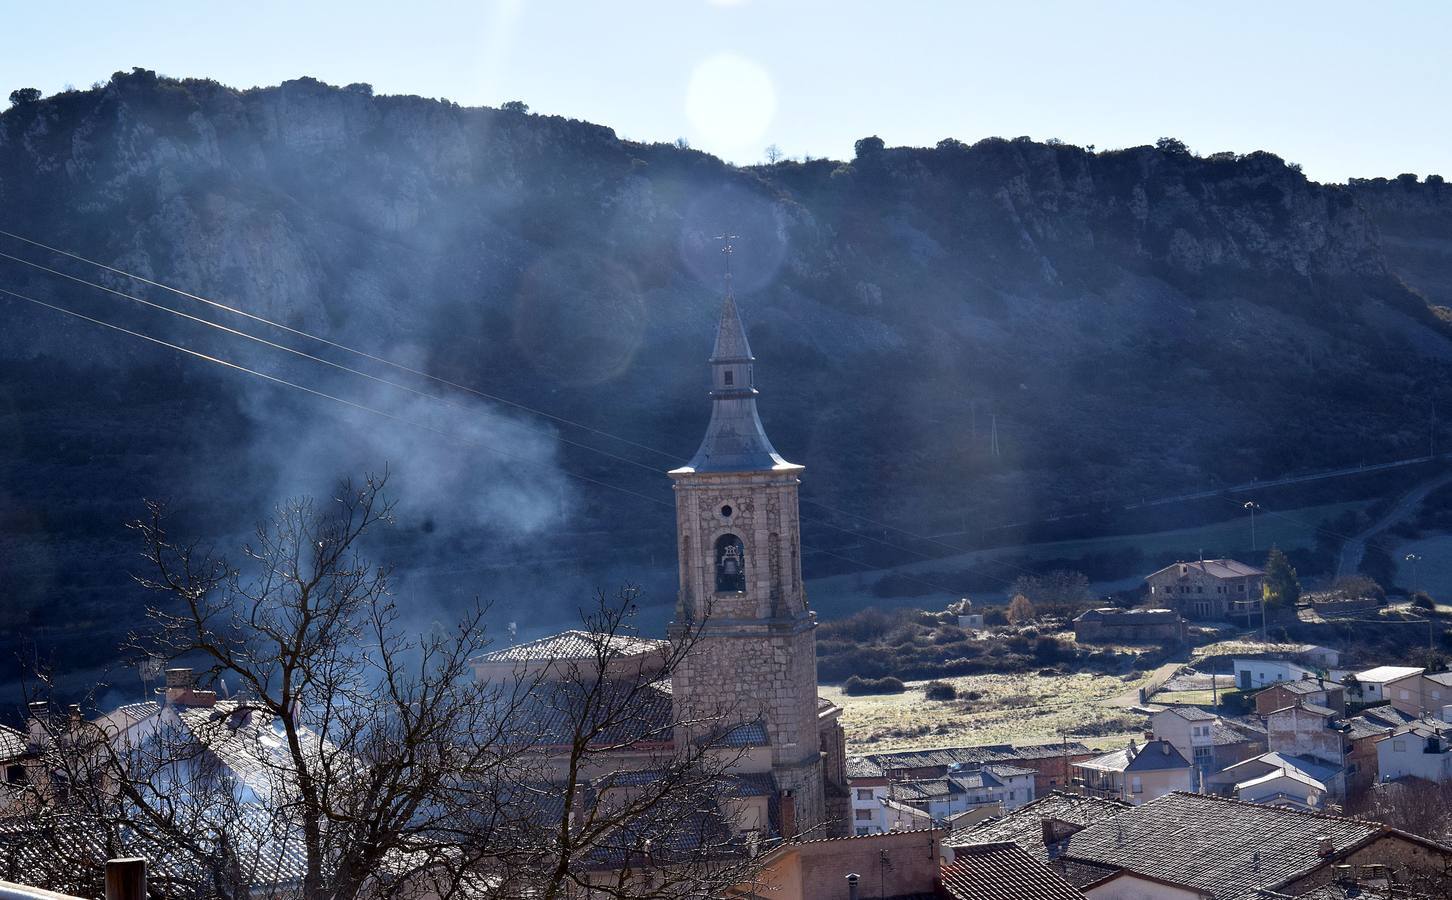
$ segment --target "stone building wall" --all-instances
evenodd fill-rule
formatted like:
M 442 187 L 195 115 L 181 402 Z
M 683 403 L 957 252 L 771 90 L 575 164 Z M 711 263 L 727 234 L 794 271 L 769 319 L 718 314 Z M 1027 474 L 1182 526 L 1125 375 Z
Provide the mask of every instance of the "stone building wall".
M 1434 844 L 1387 832 L 1373 839 L 1363 846 L 1344 854 L 1333 853 L 1324 865 L 1276 890 L 1280 893 L 1291 896 L 1301 896 L 1316 887 L 1331 883 L 1339 877 L 1334 865 L 1343 864 L 1358 867 L 1368 865 L 1384 865 L 1390 867 L 1395 876 L 1395 883 L 1431 897 L 1452 897 L 1452 853 Z

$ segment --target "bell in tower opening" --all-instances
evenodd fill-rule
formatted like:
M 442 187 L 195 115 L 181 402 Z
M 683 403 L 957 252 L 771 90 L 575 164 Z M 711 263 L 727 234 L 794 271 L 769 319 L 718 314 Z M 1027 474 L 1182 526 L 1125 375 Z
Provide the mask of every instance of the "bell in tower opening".
M 740 538 L 731 534 L 724 534 L 716 541 L 716 593 L 737 593 L 746 591 L 744 555 L 744 546 Z

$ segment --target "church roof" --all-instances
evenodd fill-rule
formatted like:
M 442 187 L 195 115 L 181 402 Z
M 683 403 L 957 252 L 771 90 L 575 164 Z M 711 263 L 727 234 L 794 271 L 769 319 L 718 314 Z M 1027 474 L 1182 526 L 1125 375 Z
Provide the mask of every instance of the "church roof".
M 801 467 L 786 461 L 775 449 L 766 435 L 757 410 L 752 365 L 754 361 L 734 298 L 729 292 L 724 300 L 710 363 L 712 372 L 712 413 L 705 437 L 696 453 L 686 465 L 673 471 L 673 475 L 708 472 L 797 471 Z
M 663 640 L 644 638 L 628 634 L 603 634 L 574 629 L 478 655 L 474 660 L 481 662 L 529 662 L 559 660 L 594 660 L 602 650 L 612 656 L 631 656 L 665 648 L 669 643 Z

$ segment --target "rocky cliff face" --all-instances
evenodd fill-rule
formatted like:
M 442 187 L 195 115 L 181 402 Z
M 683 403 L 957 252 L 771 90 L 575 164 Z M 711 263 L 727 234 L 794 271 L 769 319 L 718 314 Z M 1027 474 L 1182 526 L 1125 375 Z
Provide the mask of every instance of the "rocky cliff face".
M 5 526 L 16 619 L 37 627 L 65 590 L 98 619 L 108 616 L 125 537 L 116 527 L 147 496 L 168 496 L 200 522 L 231 529 L 286 491 L 317 490 L 335 473 L 391 464 L 407 505 L 393 550 L 437 575 L 430 596 L 491 592 L 506 604 L 668 566 L 673 556 L 664 468 L 689 457 L 705 423 L 704 375 L 722 270 L 715 234 L 736 232 L 736 285 L 757 357 L 764 419 L 783 454 L 808 466 L 805 495 L 837 509 L 923 531 L 1034 518 L 1123 497 L 1172 492 L 1315 466 L 1409 455 L 1425 445 L 1425 398 L 1446 396 L 1451 344 L 1433 306 L 1449 304 L 1448 193 L 1442 184 L 1317 185 L 1269 153 L 1197 158 L 1173 146 L 1106 152 L 999 139 L 910 150 L 863 141 L 855 158 L 736 169 L 695 151 L 623 141 L 598 125 L 298 81 L 250 91 L 135 72 L 98 88 L 19 105 L 0 115 L 0 208 L 5 228 L 561 418 L 542 418 L 66 260 L 5 238 L 0 249 L 332 360 L 322 366 L 0 258 L 0 285 L 456 435 L 462 442 L 207 364 L 16 300 L 4 299 Z M 452 399 L 448 406 L 337 369 L 340 364 Z M 808 523 L 813 543 L 842 550 L 852 539 Z M 808 505 L 806 514 L 857 528 L 839 514 Z M 571 474 L 650 496 L 603 489 Z

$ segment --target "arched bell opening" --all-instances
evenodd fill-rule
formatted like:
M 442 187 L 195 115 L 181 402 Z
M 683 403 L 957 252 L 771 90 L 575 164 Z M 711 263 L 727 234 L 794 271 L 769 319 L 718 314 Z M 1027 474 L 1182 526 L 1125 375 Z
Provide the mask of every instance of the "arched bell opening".
M 716 593 L 738 593 L 746 591 L 744 545 L 738 536 L 727 533 L 716 540 L 715 551 Z

